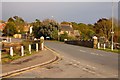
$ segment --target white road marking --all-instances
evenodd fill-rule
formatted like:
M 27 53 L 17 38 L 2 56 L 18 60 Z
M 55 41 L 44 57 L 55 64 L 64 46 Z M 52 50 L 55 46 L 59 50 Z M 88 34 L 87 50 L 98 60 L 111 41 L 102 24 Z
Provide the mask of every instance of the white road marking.
M 85 68 L 81 68 L 84 70 L 90 73 L 91 73 L 95 74 L 96 73 Z
M 81 52 L 85 52 L 87 51 L 81 50 L 79 51 Z
M 104 56 L 101 54 L 99 54 L 91 52 L 90 54 L 100 56 Z
M 96 67 L 89 65 L 85 65 L 91 68 L 95 69 Z
M 72 64 L 75 66 L 77 66 L 77 64 Z
M 102 56 L 104 55 L 100 54 L 98 55 Z

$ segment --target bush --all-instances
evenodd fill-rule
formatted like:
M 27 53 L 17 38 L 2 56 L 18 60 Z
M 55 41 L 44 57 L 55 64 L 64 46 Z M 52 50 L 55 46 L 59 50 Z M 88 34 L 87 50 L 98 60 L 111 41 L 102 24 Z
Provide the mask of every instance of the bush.
M 68 35 L 65 31 L 63 35 L 62 33 L 60 36 L 60 41 L 64 41 L 64 39 L 68 39 Z

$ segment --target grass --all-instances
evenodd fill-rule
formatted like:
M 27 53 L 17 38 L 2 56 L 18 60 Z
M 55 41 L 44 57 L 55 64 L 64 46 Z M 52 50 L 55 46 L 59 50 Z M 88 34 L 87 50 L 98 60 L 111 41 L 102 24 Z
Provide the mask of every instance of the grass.
M 103 49 L 105 48 L 101 48 L 97 50 L 103 50 L 104 51 L 117 53 L 118 53 L 119 55 L 120 51 L 119 49 L 113 49 L 113 51 L 109 48 Z
M 2 52 L 2 64 L 9 63 L 14 60 L 24 57 L 32 55 L 36 53 L 35 49 L 32 49 L 31 54 L 29 53 L 28 49 L 28 45 L 32 43 L 28 41 L 24 41 L 21 43 L 25 46 L 24 55 L 25 56 L 21 56 L 20 53 L 20 51 L 16 50 L 14 50 L 14 54 L 13 52 L 14 56 L 10 56 L 9 53 L 10 52 Z
M 2 64 L 9 63 L 12 61 L 20 58 L 29 56 L 35 54 L 37 52 L 34 50 L 32 50 L 31 55 L 28 50 L 25 50 L 24 52 L 24 56 L 21 56 L 17 54 L 19 53 L 14 53 L 14 56 L 10 56 L 8 53 L 6 54 L 3 53 L 2 56 L 3 57 L 2 60 Z

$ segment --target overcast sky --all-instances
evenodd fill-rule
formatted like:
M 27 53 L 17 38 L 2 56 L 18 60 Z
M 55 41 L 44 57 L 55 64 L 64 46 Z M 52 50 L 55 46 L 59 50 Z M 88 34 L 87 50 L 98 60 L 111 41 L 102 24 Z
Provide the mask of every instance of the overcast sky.
M 34 19 L 38 19 L 43 20 L 48 18 L 57 20 L 59 22 L 64 21 L 68 21 L 72 22 L 72 21 L 80 23 L 91 23 L 91 24 L 95 23 L 98 19 L 103 18 L 111 18 L 112 14 L 112 3 L 110 2 L 2 2 L 2 19 L 6 21 L 8 18 L 16 15 L 21 17 L 26 21 L 30 22 L 36 20 Z M 114 3 L 114 16 L 117 17 L 117 13 L 118 7 L 117 3 Z

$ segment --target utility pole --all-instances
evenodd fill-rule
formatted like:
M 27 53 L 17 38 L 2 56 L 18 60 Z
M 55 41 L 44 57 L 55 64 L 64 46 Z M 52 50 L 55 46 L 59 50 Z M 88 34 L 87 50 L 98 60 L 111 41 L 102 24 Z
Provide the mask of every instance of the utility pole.
M 112 33 L 112 37 L 111 41 L 112 41 L 111 45 L 111 49 L 113 52 L 113 46 L 114 48 L 113 43 L 114 43 L 113 40 L 114 34 L 113 30 L 114 22 L 113 15 L 114 17 L 114 7 L 113 3 L 115 2 L 112 2 L 112 30 L 111 35 Z

